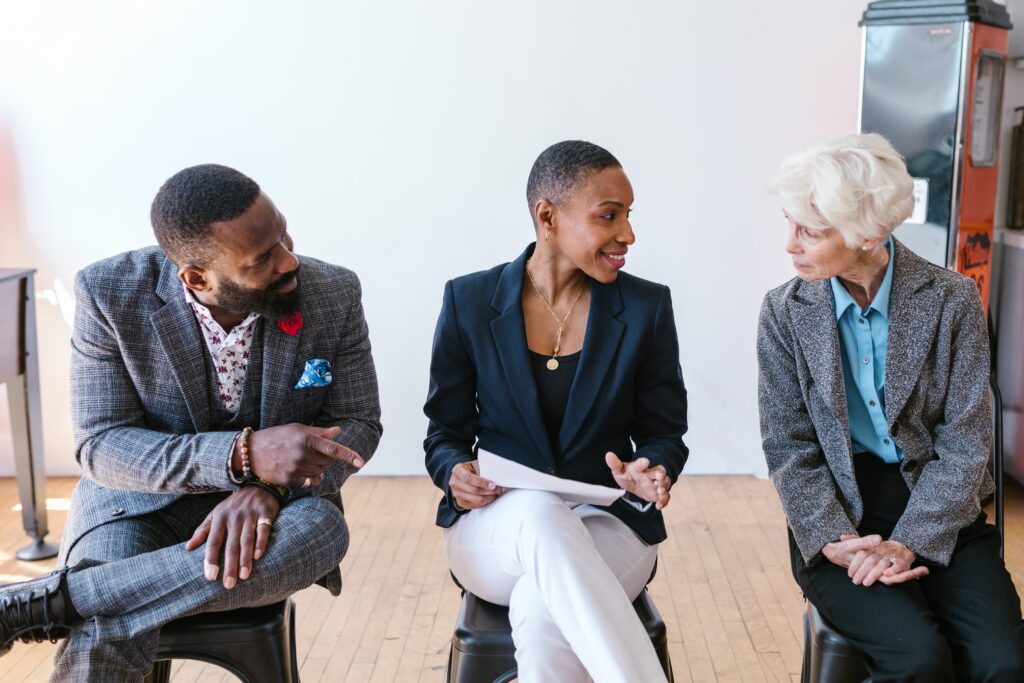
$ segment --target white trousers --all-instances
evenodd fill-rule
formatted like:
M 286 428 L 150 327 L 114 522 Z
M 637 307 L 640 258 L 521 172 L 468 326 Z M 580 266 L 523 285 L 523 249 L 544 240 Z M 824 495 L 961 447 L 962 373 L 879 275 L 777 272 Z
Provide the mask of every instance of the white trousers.
M 466 589 L 488 602 L 509 606 L 519 679 L 524 683 L 650 683 L 667 681 L 650 640 L 631 604 L 644 588 L 657 558 L 657 547 L 646 544 L 620 520 L 607 512 L 586 505 L 573 508 L 552 493 L 513 489 L 489 505 L 463 515 L 451 528 L 445 530 L 446 555 L 452 571 Z

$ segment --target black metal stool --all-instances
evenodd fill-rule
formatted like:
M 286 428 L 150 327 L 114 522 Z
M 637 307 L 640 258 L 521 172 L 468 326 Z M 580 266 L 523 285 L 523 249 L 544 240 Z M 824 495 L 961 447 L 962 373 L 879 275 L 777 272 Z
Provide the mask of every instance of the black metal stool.
M 246 683 L 299 683 L 298 666 L 295 641 L 295 606 L 291 599 L 265 606 L 230 611 L 204 613 L 180 619 L 165 625 L 161 630 L 156 662 L 145 683 L 168 683 L 172 659 L 194 659 L 217 665 L 228 670 Z
M 514 679 L 517 674 L 508 608 L 487 602 L 464 590 L 463 598 L 452 640 L 446 678 L 447 683 L 506 683 Z M 667 643 L 666 626 L 648 592 L 645 588 L 632 604 L 650 637 L 669 682 L 674 681 Z
M 822 617 L 812 603 L 808 602 L 806 611 L 803 617 L 805 647 L 801 679 L 803 683 L 859 683 L 868 677 L 863 655 L 855 648 Z

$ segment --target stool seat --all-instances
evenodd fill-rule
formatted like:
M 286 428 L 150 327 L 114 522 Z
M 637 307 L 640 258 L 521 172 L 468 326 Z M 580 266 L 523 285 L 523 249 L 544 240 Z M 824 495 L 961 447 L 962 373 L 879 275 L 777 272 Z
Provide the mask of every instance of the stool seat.
M 146 683 L 165 683 L 169 679 L 171 659 L 193 659 L 217 665 L 228 670 L 247 683 L 299 683 L 295 643 L 295 608 L 292 600 L 288 599 L 271 605 L 220 612 L 209 612 L 182 618 L 166 624 L 161 630 L 154 668 L 146 678 Z
M 863 655 L 822 616 L 813 604 L 808 601 L 804 619 L 805 650 L 802 683 L 859 683 L 868 677 Z
M 452 639 L 446 680 L 450 683 L 505 683 L 514 679 L 516 675 L 515 651 L 507 607 L 489 603 L 466 591 L 463 598 Z M 654 646 L 667 678 L 670 682 L 674 680 L 667 645 L 667 628 L 646 588 L 632 603 Z
M 511 636 L 508 607 L 494 604 L 483 600 L 471 593 L 465 592 L 463 598 L 453 637 L 453 645 L 461 653 L 470 653 L 476 656 L 508 658 L 514 656 L 515 649 Z

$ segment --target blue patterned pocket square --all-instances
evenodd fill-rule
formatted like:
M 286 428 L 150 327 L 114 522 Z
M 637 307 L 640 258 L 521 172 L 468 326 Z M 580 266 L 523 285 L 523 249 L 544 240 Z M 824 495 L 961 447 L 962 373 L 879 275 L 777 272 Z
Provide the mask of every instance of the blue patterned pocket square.
M 299 390 L 311 387 L 324 387 L 329 385 L 332 381 L 331 365 L 329 361 L 322 359 L 312 359 L 307 361 L 302 375 L 294 389 Z

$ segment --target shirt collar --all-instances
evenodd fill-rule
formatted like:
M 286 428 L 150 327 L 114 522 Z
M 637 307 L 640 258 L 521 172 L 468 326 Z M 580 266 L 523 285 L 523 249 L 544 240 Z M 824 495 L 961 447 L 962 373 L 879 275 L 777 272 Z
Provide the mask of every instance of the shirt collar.
M 204 314 L 212 319 L 212 315 L 207 307 L 198 300 L 187 286 L 182 284 L 185 299 L 196 312 Z
M 893 274 L 893 243 L 891 235 L 884 244 L 889 253 L 889 258 L 885 276 L 879 289 L 868 308 L 877 312 L 887 319 Z M 835 301 L 835 313 L 838 321 L 851 306 L 857 307 L 856 302 L 841 283 L 837 277 L 832 277 L 830 281 Z

